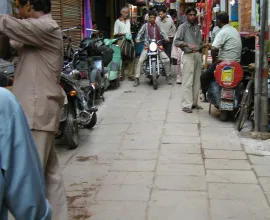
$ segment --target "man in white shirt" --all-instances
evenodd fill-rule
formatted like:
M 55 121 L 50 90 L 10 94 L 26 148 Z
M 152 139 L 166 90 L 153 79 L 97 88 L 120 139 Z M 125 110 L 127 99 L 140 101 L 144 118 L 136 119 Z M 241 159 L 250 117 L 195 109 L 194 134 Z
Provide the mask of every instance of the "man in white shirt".
M 159 17 L 157 17 L 156 22 L 159 27 L 165 32 L 170 41 L 168 42 L 164 42 L 164 45 L 165 51 L 168 57 L 171 58 L 172 43 L 176 32 L 176 28 L 174 22 L 171 17 L 167 15 L 166 8 L 164 7 L 160 8 L 159 7 L 158 14 L 159 12 Z
M 129 16 L 129 8 L 125 6 L 121 10 L 121 14 L 120 18 L 115 21 L 114 28 L 114 35 L 117 37 L 121 37 L 127 35 L 125 34 L 130 34 L 131 36 L 131 26 Z M 122 76 L 124 80 L 125 75 L 128 73 L 128 77 L 130 80 L 134 80 L 135 68 L 134 62 L 130 61 L 125 61 L 127 62 L 123 62 L 124 65 L 122 69 L 123 71 Z M 119 40 L 118 43 L 119 46 L 121 46 L 122 42 L 122 40 Z
M 231 60 L 235 61 L 240 62 L 242 50 L 242 43 L 241 38 L 239 33 L 235 28 L 230 25 L 229 24 L 229 17 L 227 13 L 225 12 L 220 12 L 217 16 L 217 25 L 220 29 L 219 33 L 216 36 L 214 41 L 212 45 L 211 52 L 213 63 L 201 76 L 201 81 L 202 91 L 206 97 L 206 93 L 208 89 L 209 84 L 214 80 L 214 72 L 218 63 L 225 60 Z

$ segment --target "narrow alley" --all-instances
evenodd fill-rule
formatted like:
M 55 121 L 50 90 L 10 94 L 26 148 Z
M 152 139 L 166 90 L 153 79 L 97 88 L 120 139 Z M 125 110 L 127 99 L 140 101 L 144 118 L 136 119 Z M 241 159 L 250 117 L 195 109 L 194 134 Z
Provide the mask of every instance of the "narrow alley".
M 203 104 L 204 110 L 187 114 L 182 112 L 180 103 L 181 97 L 181 85 L 168 86 L 163 79 L 159 79 L 160 86 L 156 92 L 143 79 L 140 87 L 132 88 L 132 82 L 126 81 L 122 82 L 120 88 L 106 93 L 106 101 L 99 105 L 98 119 L 99 123 L 92 131 L 86 130 L 81 130 L 81 145 L 75 151 L 67 150 L 64 145 L 57 148 L 63 170 L 64 179 L 68 198 L 70 219 L 113 220 L 221 220 L 229 219 L 246 220 L 270 220 L 270 157 L 261 157 L 253 155 L 247 155 L 232 122 L 225 123 L 218 120 L 213 109 L 212 115 L 208 115 L 208 104 Z

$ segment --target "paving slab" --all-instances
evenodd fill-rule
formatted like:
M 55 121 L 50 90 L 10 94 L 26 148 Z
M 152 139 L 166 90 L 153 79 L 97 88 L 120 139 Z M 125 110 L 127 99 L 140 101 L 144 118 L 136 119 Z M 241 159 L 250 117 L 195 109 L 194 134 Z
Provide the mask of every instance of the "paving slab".
M 173 123 L 166 123 L 164 129 L 165 129 L 164 132 L 165 135 L 185 136 L 193 137 L 197 137 L 199 136 L 199 132 L 198 127 L 196 124 L 191 124 Z
M 206 149 L 219 150 L 226 150 L 235 151 L 239 151 L 243 150 L 239 141 L 238 138 L 229 139 L 229 141 L 227 138 L 221 139 L 211 138 L 206 139 L 208 140 L 202 140 L 202 148 Z
M 169 152 L 167 153 L 178 154 L 201 154 L 201 148 L 199 144 L 162 144 L 161 147 L 161 153 L 167 154 L 165 153 Z
M 157 137 L 156 139 L 152 141 L 148 140 L 139 140 L 135 139 L 131 140 L 123 140 L 121 144 L 120 145 L 120 149 L 123 150 L 158 150 L 160 145 L 159 140 Z
M 120 160 L 157 160 L 158 154 L 159 152 L 156 150 L 121 150 L 118 152 L 117 159 Z
M 180 218 L 184 217 L 184 219 L 201 220 L 210 220 L 208 212 L 208 207 L 207 194 L 203 192 L 190 192 L 168 191 L 154 191 L 152 195 L 149 207 L 148 216 L 148 220 L 176 220 Z
M 154 175 L 154 172 L 122 172 L 110 171 L 112 172 L 108 172 L 107 176 L 104 179 L 103 184 L 106 185 L 141 185 L 150 186 L 152 183 Z
M 257 176 L 262 177 L 270 177 L 270 166 L 264 165 L 252 165 L 252 167 L 254 170 Z
M 140 185 L 105 185 L 100 188 L 100 189 L 97 195 L 96 200 L 99 201 L 139 201 L 146 202 L 149 200 L 151 188 L 146 187 L 148 186 Z
M 207 182 L 213 182 L 222 183 L 220 182 L 229 183 L 241 183 L 258 184 L 258 182 L 255 175 L 253 171 L 226 170 L 207 170 L 207 176 L 206 174 L 207 180 Z
M 166 115 L 166 111 L 158 110 L 142 110 L 138 112 L 135 118 L 136 121 L 141 121 L 145 122 L 145 121 L 149 122 L 154 121 L 162 121 L 164 122 L 167 116 Z
M 200 137 L 188 136 L 183 136 L 167 135 L 163 135 L 162 143 L 165 144 L 200 144 L 201 142 Z
M 238 160 L 220 159 L 206 159 L 205 162 L 205 167 L 206 169 L 215 170 L 251 170 L 251 166 L 248 161 L 249 160 Z M 270 172 L 270 169 L 269 170 Z
M 270 156 L 258 156 L 251 155 L 247 156 L 249 157 L 251 163 L 257 165 L 266 165 L 270 166 Z
M 176 154 L 172 152 L 166 151 L 164 153 L 160 153 L 159 161 L 162 163 L 176 163 L 193 164 L 203 164 L 202 156 L 199 154 Z
M 63 171 L 63 175 L 65 186 L 67 191 L 74 191 L 78 190 L 82 191 L 83 189 L 87 188 L 101 184 L 101 182 L 106 175 L 109 169 L 109 165 L 93 164 L 80 165 L 74 164 L 69 164 Z
M 104 144 L 98 144 L 92 145 L 86 146 L 88 145 L 81 146 L 79 147 L 77 153 L 76 151 L 76 156 L 96 155 L 100 153 L 107 152 L 113 152 L 117 153 L 119 151 L 120 145 L 121 144 L 102 143 Z
M 204 176 L 157 176 L 154 184 L 157 189 L 162 190 L 182 191 L 206 191 L 206 180 Z
M 225 128 L 218 126 L 216 127 L 203 127 L 201 128 L 202 140 L 207 140 L 213 138 L 220 139 L 224 138 L 228 138 L 229 141 L 229 138 L 237 138 L 237 133 L 235 129 L 233 128 Z
M 169 123 L 175 123 L 192 124 L 198 124 L 199 122 L 199 118 L 197 114 L 181 114 L 177 112 L 171 112 L 167 114 L 169 115 L 168 116 L 166 122 Z
M 162 121 L 154 121 L 150 122 L 141 122 L 133 123 L 129 128 L 127 131 L 127 134 L 130 135 L 141 135 L 141 136 L 145 135 L 152 136 L 152 135 L 156 136 L 160 136 L 162 132 L 162 127 L 164 122 Z
M 267 204 L 263 193 L 259 184 L 241 184 L 213 183 L 209 183 L 208 186 L 210 199 L 227 200 L 237 200 L 249 202 L 250 201 L 258 204 L 267 207 Z
M 258 204 L 254 202 L 250 201 L 228 200 L 223 200 L 211 199 L 210 201 L 211 207 L 210 211 L 211 211 L 212 220 L 226 220 L 230 219 L 235 220 L 269 220 L 270 218 L 270 212 L 269 208 L 265 205 Z
M 82 144 L 82 146 L 87 146 L 89 147 L 94 145 L 105 144 L 120 144 L 122 141 L 124 137 L 124 135 L 95 135 L 91 134 Z
M 166 176 L 205 176 L 204 166 L 202 165 L 184 164 L 169 164 L 159 163 L 157 169 L 157 175 Z
M 260 177 L 259 180 L 260 183 L 264 191 L 264 192 L 266 195 L 268 199 L 268 200 L 270 204 L 270 178 L 266 177 Z
M 155 169 L 156 164 L 156 160 L 145 160 L 147 161 L 139 160 L 115 160 L 110 168 L 110 171 L 120 171 L 139 172 L 153 172 Z
M 98 201 L 87 208 L 88 212 L 91 216 L 90 220 L 145 220 L 145 215 L 147 204 L 147 202 L 127 201 L 120 202 L 118 201 Z
M 113 135 L 120 136 L 124 134 L 130 126 L 130 124 L 104 124 L 100 125 L 91 132 L 91 135 L 102 135 L 100 136 L 109 135 Z
M 204 150 L 205 158 L 210 159 L 226 159 L 243 160 L 247 159 L 247 157 L 244 151 L 234 151 L 216 150 L 210 150 L 206 149 Z

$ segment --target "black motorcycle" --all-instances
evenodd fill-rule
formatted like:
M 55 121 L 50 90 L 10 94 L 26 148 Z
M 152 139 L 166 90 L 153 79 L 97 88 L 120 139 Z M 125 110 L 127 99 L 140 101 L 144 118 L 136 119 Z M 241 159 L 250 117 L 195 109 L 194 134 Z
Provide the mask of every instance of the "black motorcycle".
M 162 75 L 165 76 L 165 70 L 163 65 L 160 59 L 159 53 L 159 50 L 163 49 L 159 46 L 157 45 L 163 40 L 161 40 L 157 42 L 156 41 L 155 39 L 151 39 L 149 42 L 149 45 L 147 49 L 147 58 L 144 62 L 143 69 L 143 71 L 147 78 L 150 79 L 150 84 L 152 84 L 154 89 L 156 90 L 158 86 L 158 84 L 157 80 L 161 74 Z
M 95 107 L 92 101 L 86 97 L 96 89 L 91 86 L 87 95 L 85 93 L 81 88 L 80 83 L 79 85 L 78 81 L 74 78 L 79 77 L 80 72 L 74 69 L 71 69 L 69 65 L 67 65 L 63 68 L 63 72 L 61 74 L 60 84 L 64 91 L 65 91 L 66 97 L 64 105 L 62 109 L 62 114 L 60 122 L 59 131 L 55 138 L 63 137 L 66 141 L 70 149 L 74 149 L 78 147 L 79 143 L 79 127 L 82 126 L 91 129 L 96 125 L 97 121 L 97 116 L 96 112 L 99 110 Z
M 81 50 L 77 51 L 77 54 L 75 55 L 74 62 L 78 62 L 73 66 L 80 71 L 81 75 L 81 79 L 80 83 L 87 91 L 90 85 L 95 87 L 95 93 L 92 97 L 93 100 L 99 99 L 101 98 L 104 102 L 105 82 L 104 78 L 105 74 L 105 67 L 111 62 L 113 55 L 113 50 L 105 45 L 103 42 L 103 38 L 90 38 L 92 37 L 83 39 L 80 45 Z M 88 29 L 92 31 L 92 29 Z

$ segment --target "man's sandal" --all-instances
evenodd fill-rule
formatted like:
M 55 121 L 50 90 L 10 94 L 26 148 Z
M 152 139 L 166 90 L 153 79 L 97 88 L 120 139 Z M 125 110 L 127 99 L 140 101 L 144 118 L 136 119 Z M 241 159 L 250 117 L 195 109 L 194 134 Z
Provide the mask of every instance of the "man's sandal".
M 187 113 L 192 113 L 192 109 L 185 107 L 181 110 Z

